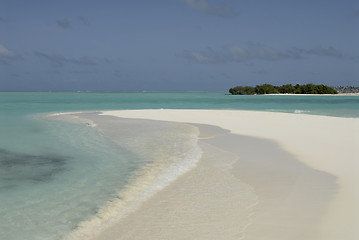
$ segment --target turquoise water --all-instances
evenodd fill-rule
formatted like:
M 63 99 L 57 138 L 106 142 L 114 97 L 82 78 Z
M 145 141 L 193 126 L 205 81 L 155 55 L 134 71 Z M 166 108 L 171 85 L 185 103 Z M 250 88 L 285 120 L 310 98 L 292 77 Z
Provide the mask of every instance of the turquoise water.
M 196 109 L 232 109 L 255 110 L 279 111 L 286 112 L 303 111 L 309 114 L 313 114 L 348 117 L 359 117 L 359 96 L 273 96 L 238 96 L 226 95 L 223 93 L 0 93 L 1 112 L 16 114 L 21 114 L 58 111 L 89 110 L 116 109 L 147 109 L 151 108 Z
M 59 112 L 84 110 L 135 109 L 232 109 L 257 110 L 359 118 L 359 96 L 232 96 L 221 93 L 0 93 L 0 239 L 12 240 L 25 239 L 31 240 L 44 239 L 61 239 L 76 228 L 78 224 L 92 217 L 109 200 L 117 197 L 117 193 L 128 185 L 130 177 L 146 162 L 143 156 L 148 156 L 148 150 L 131 148 L 129 142 L 135 139 L 153 139 L 154 132 L 142 128 L 136 132 L 137 127 L 130 133 L 124 130 L 122 145 L 115 144 L 91 127 L 43 119 L 46 114 Z M 174 130 L 173 136 L 178 136 L 179 132 Z M 165 142 L 176 141 L 167 138 Z M 169 153 L 174 151 L 169 147 Z

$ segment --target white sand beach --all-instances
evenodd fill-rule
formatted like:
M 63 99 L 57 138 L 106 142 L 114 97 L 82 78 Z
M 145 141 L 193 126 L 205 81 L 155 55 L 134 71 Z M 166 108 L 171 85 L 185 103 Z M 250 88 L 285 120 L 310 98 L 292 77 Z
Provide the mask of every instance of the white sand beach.
M 106 111 L 102 114 L 124 118 L 147 119 L 198 124 L 201 134 L 199 144 L 203 151 L 202 158 L 196 167 L 184 174 L 144 203 L 135 211 L 116 222 L 96 235 L 92 239 L 147 239 L 192 239 L 303 240 L 355 240 L 359 235 L 359 189 L 356 185 L 359 181 L 359 119 L 265 112 L 219 110 L 129 110 L 125 111 Z

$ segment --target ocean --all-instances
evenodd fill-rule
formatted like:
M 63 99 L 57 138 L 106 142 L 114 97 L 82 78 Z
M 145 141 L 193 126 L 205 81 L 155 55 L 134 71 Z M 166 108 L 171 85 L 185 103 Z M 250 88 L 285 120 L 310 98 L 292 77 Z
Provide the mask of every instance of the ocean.
M 80 228 L 85 233 L 87 228 L 94 228 L 90 221 L 102 214 L 97 220 L 107 218 L 107 222 L 122 215 L 121 208 L 129 210 L 134 202 L 149 195 L 195 164 L 201 154 L 196 143 L 197 132 L 195 128 L 182 124 L 121 120 L 116 128 L 118 139 L 109 139 L 104 132 L 85 124 L 75 124 L 68 121 L 60 121 L 47 118 L 48 115 L 63 112 L 132 109 L 233 109 L 282 112 L 352 118 L 359 118 L 359 96 L 233 96 L 222 93 L 204 93 L 200 92 L 182 93 L 137 93 L 47 92 L 7 93 L 0 93 L 0 239 L 9 240 L 42 240 L 46 239 L 59 240 L 72 235 L 75 240 Z M 133 190 L 135 185 L 142 190 L 135 196 Z M 154 176 L 162 176 L 155 181 L 150 180 Z

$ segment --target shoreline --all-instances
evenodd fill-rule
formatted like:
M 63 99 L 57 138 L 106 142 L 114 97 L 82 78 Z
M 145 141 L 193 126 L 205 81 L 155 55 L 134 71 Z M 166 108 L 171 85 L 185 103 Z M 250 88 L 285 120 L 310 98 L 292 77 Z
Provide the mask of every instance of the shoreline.
M 185 173 L 165 188 L 149 199 L 137 210 L 104 231 L 99 233 L 93 240 L 107 239 L 202 239 L 251 239 L 286 240 L 317 239 L 317 226 L 329 202 L 337 188 L 335 177 L 320 171 L 314 170 L 297 161 L 295 157 L 283 150 L 276 144 L 271 141 L 237 135 L 215 126 L 194 124 L 200 129 L 200 137 L 199 144 L 203 151 L 203 155 L 197 166 Z M 253 154 L 253 147 L 259 147 L 265 150 L 264 154 L 258 152 Z M 315 186 L 310 185 L 312 181 L 316 182 Z M 270 152 L 270 157 L 266 156 Z
M 359 141 L 359 119 L 348 119 L 344 118 L 280 113 L 241 111 L 213 110 L 126 110 L 122 111 L 106 111 L 102 114 L 127 118 L 147 119 L 198 124 L 207 124 L 231 130 L 232 133 L 274 141 L 283 149 L 291 154 L 300 162 L 312 169 L 335 177 L 339 186 L 338 192 L 332 187 L 327 187 L 333 196 L 328 198 L 328 208 L 322 212 L 320 220 L 315 229 L 317 235 L 314 239 L 332 240 L 337 239 L 356 239 L 359 233 L 359 209 L 356 205 L 359 200 L 359 192 L 355 186 L 358 180 L 357 173 L 359 163 L 355 161 L 359 153 L 357 148 Z M 253 237 L 243 239 L 261 239 Z M 173 188 L 172 184 L 166 189 Z M 284 239 L 297 239 L 293 237 Z M 321 189 L 327 189 L 322 185 Z
M 87 239 L 99 232 L 111 226 L 114 222 L 125 218 L 140 207 L 145 202 L 159 191 L 166 187 L 184 173 L 195 167 L 201 156 L 201 150 L 197 144 L 199 130 L 194 126 L 187 124 L 147 120 L 126 119 L 109 116 L 99 116 L 99 112 L 70 112 L 68 113 L 60 113 L 48 115 L 48 119 L 84 125 L 95 130 L 116 146 L 133 153 L 133 158 L 129 158 L 128 161 L 140 161 L 138 168 L 132 172 L 131 176 L 124 188 L 115 190 L 113 198 L 109 199 L 100 206 L 95 214 L 90 218 L 78 223 L 76 228 L 62 239 L 70 240 Z M 141 129 L 137 132 L 133 129 Z
M 193 126 L 199 129 L 199 145 L 202 150 L 202 156 L 196 164 L 174 177 L 172 181 L 160 188 L 121 218 L 114 216 L 106 216 L 111 224 L 101 225 L 102 216 L 94 222 L 98 233 L 70 235 L 68 239 L 116 240 L 121 239 L 205 239 L 216 237 L 216 239 L 279 240 L 299 240 L 304 239 L 312 240 L 356 239 L 358 232 L 359 208 L 355 206 L 359 198 L 359 192 L 356 188 L 358 164 L 355 159 L 359 152 L 356 147 L 359 143 L 359 119 L 344 118 L 269 112 L 217 110 L 122 110 L 85 113 L 75 113 L 77 122 L 92 127 L 98 127 L 98 119 L 110 118 L 112 122 L 124 121 L 131 122 L 142 121 L 145 125 L 154 120 L 160 123 L 177 123 Z M 109 125 L 107 134 L 119 137 L 112 129 L 115 125 Z M 120 209 L 124 205 L 115 205 Z M 56 116 L 67 117 L 61 114 Z

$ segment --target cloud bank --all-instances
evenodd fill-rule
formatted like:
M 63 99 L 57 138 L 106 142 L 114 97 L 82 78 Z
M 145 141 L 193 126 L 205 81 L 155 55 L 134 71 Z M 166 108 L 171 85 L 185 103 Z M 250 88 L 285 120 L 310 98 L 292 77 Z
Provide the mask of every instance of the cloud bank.
M 42 59 L 44 59 L 52 63 L 56 66 L 63 66 L 67 64 L 72 64 L 86 66 L 92 66 L 96 65 L 96 62 L 89 57 L 86 56 L 78 58 L 67 58 L 61 55 L 53 54 L 47 54 L 42 52 L 36 51 L 34 52 L 35 56 L 36 56 Z
M 214 64 L 226 63 L 231 62 L 244 62 L 253 60 L 276 61 L 286 59 L 299 59 L 305 57 L 305 55 L 313 55 L 323 57 L 340 58 L 344 57 L 342 53 L 332 47 L 320 47 L 304 50 L 306 49 L 293 48 L 288 50 L 282 51 L 274 49 L 264 45 L 251 43 L 252 44 L 248 44 L 244 47 L 237 45 L 232 45 L 217 49 L 208 48 L 203 51 L 186 51 L 185 55 L 188 59 L 193 60 L 199 63 Z
M 296 52 L 290 51 L 282 52 L 263 45 L 257 44 L 250 44 L 246 47 L 243 47 L 236 45 L 227 46 L 217 50 L 210 48 L 204 51 L 194 52 L 195 51 L 185 53 L 187 58 L 191 59 L 200 63 L 216 63 L 239 62 L 243 62 L 253 60 L 261 60 L 272 61 L 284 59 L 297 58 L 301 57 Z
M 338 58 L 342 58 L 343 56 L 343 54 L 337 50 L 332 47 L 318 47 L 304 51 L 305 53 L 314 55 L 319 56 L 327 57 Z
M 236 15 L 237 15 L 236 11 L 230 6 L 224 3 L 218 6 L 213 6 L 206 1 L 208 0 L 178 0 L 182 2 L 183 2 L 188 6 L 193 9 L 207 14 L 222 17 L 230 17 Z

